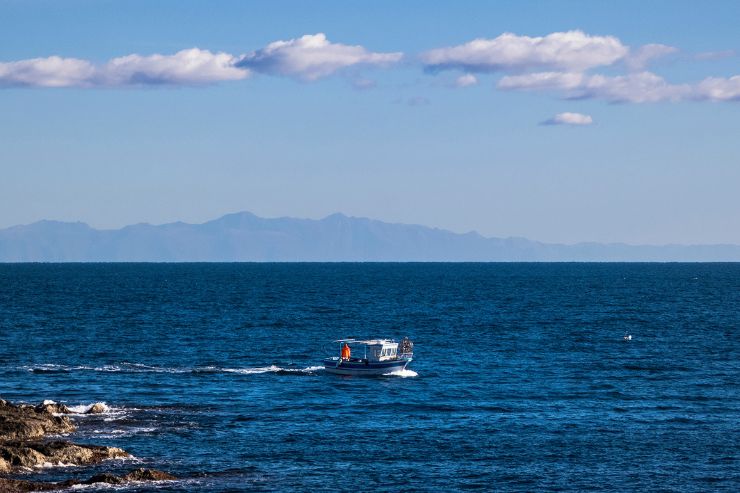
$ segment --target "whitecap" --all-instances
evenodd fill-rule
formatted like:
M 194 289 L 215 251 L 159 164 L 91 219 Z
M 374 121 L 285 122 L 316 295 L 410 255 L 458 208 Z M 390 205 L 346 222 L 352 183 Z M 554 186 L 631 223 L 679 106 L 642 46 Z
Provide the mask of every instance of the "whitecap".
M 417 377 L 418 373 L 412 370 L 406 369 L 402 369 L 404 370 L 398 370 L 384 374 L 384 376 L 397 376 L 403 378 L 410 378 Z
M 224 368 L 223 370 L 224 372 L 241 374 L 257 374 L 282 371 L 282 368 L 275 365 L 271 365 L 266 367 L 240 368 Z
M 109 414 L 112 412 L 112 408 L 108 406 L 105 402 L 96 402 L 91 404 L 82 404 L 75 406 L 68 406 L 69 410 L 74 414 L 87 414 L 89 410 L 93 408 L 93 406 L 97 405 L 101 405 L 103 409 L 103 413 L 95 413 L 98 414 Z
M 158 429 L 154 427 L 134 427 L 127 429 L 111 429 L 113 430 L 97 429 L 90 431 L 99 438 L 107 438 L 109 439 L 134 436 L 134 435 L 152 433 Z
M 80 365 L 74 366 L 58 364 L 38 364 L 34 365 L 31 365 L 19 367 L 30 372 L 37 372 L 42 373 L 47 372 L 51 373 L 56 372 L 68 372 L 78 370 L 95 370 L 95 368 L 90 366 Z
M 79 467 L 79 465 L 71 463 L 55 462 L 51 462 L 47 461 L 34 466 L 37 468 L 60 468 L 75 467 Z

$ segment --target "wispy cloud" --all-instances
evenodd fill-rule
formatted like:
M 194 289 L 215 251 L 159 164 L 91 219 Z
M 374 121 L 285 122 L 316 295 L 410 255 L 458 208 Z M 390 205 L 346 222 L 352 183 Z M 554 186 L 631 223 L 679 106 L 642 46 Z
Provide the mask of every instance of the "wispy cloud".
M 286 41 L 278 41 L 268 44 L 266 47 L 243 56 L 236 65 L 240 67 L 271 75 L 286 76 L 302 80 L 311 81 L 331 75 L 341 69 L 359 64 L 370 65 L 389 65 L 400 61 L 403 56 L 402 52 L 384 53 L 369 52 L 365 47 L 357 45 L 352 46 L 338 43 L 330 43 L 324 33 L 313 34 Z
M 541 125 L 562 125 L 585 126 L 593 124 L 593 118 L 589 115 L 572 112 L 562 112 L 564 113 L 559 113 L 541 123 Z
M 357 78 L 350 81 L 353 88 L 361 91 L 373 89 L 377 87 L 377 83 L 375 80 L 364 78 Z
M 639 103 L 682 100 L 691 96 L 692 88 L 688 85 L 672 85 L 659 76 L 649 72 L 644 72 L 618 76 L 591 75 L 580 73 L 569 73 L 547 72 L 503 77 L 498 84 L 498 88 L 505 90 L 541 90 L 561 92 L 568 99 L 602 99 L 612 102 L 622 102 Z
M 466 87 L 478 84 L 478 80 L 475 75 L 471 74 L 465 74 L 458 77 L 455 81 L 455 87 Z
M 590 75 L 578 73 L 569 73 L 548 72 L 503 77 L 498 84 L 498 88 L 505 90 L 539 90 L 559 92 L 567 99 L 601 99 L 615 103 L 652 103 L 668 101 L 674 102 L 691 100 L 696 101 L 731 101 L 740 100 L 740 76 L 725 78 L 709 77 L 696 84 L 671 84 L 661 77 L 651 72 L 643 72 L 618 76 Z
M 647 44 L 631 52 L 626 56 L 625 61 L 628 68 L 633 71 L 643 71 L 652 61 L 679 52 L 677 48 L 671 46 L 660 44 Z
M 722 50 L 720 51 L 711 51 L 701 52 L 694 55 L 695 60 L 716 60 L 738 56 L 736 50 Z

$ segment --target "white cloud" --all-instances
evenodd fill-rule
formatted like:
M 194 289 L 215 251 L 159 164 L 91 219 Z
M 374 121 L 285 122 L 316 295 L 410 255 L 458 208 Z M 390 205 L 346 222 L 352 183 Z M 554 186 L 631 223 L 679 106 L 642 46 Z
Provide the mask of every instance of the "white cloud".
M 373 65 L 388 65 L 400 61 L 403 55 L 399 52 L 387 53 L 375 53 L 357 45 L 353 46 L 329 42 L 323 32 L 313 35 L 305 35 L 299 38 L 286 41 L 277 41 L 269 44 L 264 48 L 243 56 L 237 65 L 243 67 L 267 74 L 286 76 L 310 81 L 331 75 L 340 69 L 360 64 Z
M 690 97 L 692 90 L 691 86 L 687 84 L 675 85 L 669 83 L 659 76 L 650 72 L 641 72 L 622 76 L 611 76 L 595 75 L 587 77 L 575 97 L 604 99 L 611 102 L 623 102 L 640 103 L 670 101 L 678 101 Z
M 385 65 L 397 62 L 403 57 L 402 53 L 373 53 L 360 46 L 352 46 L 329 42 L 324 34 L 319 33 L 287 41 L 277 41 L 262 49 L 240 57 L 221 52 L 216 53 L 198 48 L 186 49 L 171 55 L 154 54 L 150 55 L 133 54 L 111 59 L 106 63 L 97 66 L 86 60 L 54 56 L 50 57 L 0 63 L 0 87 L 112 87 L 158 85 L 202 85 L 247 78 L 253 70 L 274 75 L 283 75 L 305 80 L 313 80 L 330 75 L 340 69 L 360 64 L 371 65 Z M 370 87 L 372 82 L 359 82 L 358 86 Z
M 696 101 L 740 101 L 740 76 L 734 76 L 729 78 L 709 77 L 695 84 L 671 84 L 661 77 L 651 72 L 643 72 L 619 76 L 590 75 L 579 73 L 545 72 L 502 77 L 497 87 L 504 90 L 545 90 L 560 92 L 568 99 L 602 99 L 611 102 L 650 103 L 668 101 L 674 102 L 691 100 Z
M 179 51 L 173 55 L 164 55 L 156 54 L 148 56 L 143 56 L 135 54 L 112 59 L 100 69 L 99 79 L 103 84 L 116 86 L 125 85 L 155 85 L 160 84 L 199 85 L 225 81 L 242 79 L 248 77 L 250 71 L 234 66 L 238 58 L 226 53 L 214 53 L 196 48 Z
M 542 37 L 519 36 L 511 33 L 505 33 L 493 39 L 480 38 L 461 45 L 430 50 L 421 55 L 421 59 L 427 68 L 432 70 L 457 69 L 473 72 L 514 71 L 533 69 L 551 69 L 569 71 L 580 71 L 599 66 L 610 65 L 625 57 L 629 50 L 614 36 L 591 36 L 579 30 L 564 32 L 555 32 Z
M 235 67 L 236 58 L 226 53 L 211 53 L 210 51 L 195 48 L 181 51 L 173 55 L 163 55 L 157 54 L 146 56 L 134 54 L 113 59 L 101 66 L 95 66 L 90 61 L 55 56 L 4 63 L 0 63 L 0 86 L 53 87 L 114 87 L 118 86 L 171 84 L 176 85 L 198 85 L 245 78 L 250 74 L 248 70 Z
M 582 99 L 602 99 L 612 102 L 622 102 L 641 103 L 667 101 L 678 101 L 691 98 L 695 91 L 693 87 L 687 84 L 674 85 L 669 83 L 659 76 L 650 72 L 643 72 L 619 76 L 590 75 L 578 73 L 567 73 L 547 72 L 504 77 L 499 81 L 498 88 L 508 90 L 550 90 L 563 92 L 566 98 Z
M 643 71 L 651 61 L 678 52 L 677 48 L 671 46 L 660 44 L 647 44 L 630 53 L 626 58 L 625 61 L 628 68 L 633 71 Z
M 472 74 L 467 73 L 461 76 L 456 79 L 455 84 L 456 87 L 466 87 L 478 84 L 478 79 Z
M 544 125 L 567 125 L 584 126 L 593 124 L 593 120 L 591 116 L 579 113 L 571 112 L 564 112 L 557 114 L 551 118 L 541 123 Z
M 430 50 L 420 56 L 422 62 L 428 70 L 435 71 L 450 69 L 464 70 L 468 72 L 457 79 L 455 86 L 464 87 L 477 81 L 472 73 L 496 71 L 510 72 L 499 80 L 497 88 L 507 90 L 555 91 L 567 98 L 584 98 L 601 99 L 611 102 L 645 103 L 666 101 L 705 100 L 717 101 L 740 100 L 739 78 L 709 78 L 697 84 L 673 84 L 645 69 L 654 60 L 677 53 L 677 48 L 662 44 L 647 44 L 632 50 L 614 36 L 596 36 L 577 31 L 557 32 L 540 37 L 521 36 L 505 33 L 493 39 L 480 38 L 461 45 Z M 611 65 L 621 61 L 630 72 L 624 75 L 605 75 L 589 73 L 592 69 Z M 701 57 L 730 56 L 734 52 L 720 52 L 716 55 L 708 53 Z
M 719 51 L 713 51 L 701 52 L 694 55 L 694 59 L 703 61 L 708 60 L 716 60 L 733 57 L 737 56 L 737 52 L 733 50 L 723 50 Z
M 583 73 L 563 72 L 537 72 L 523 75 L 506 76 L 501 78 L 496 86 L 500 89 L 509 90 L 573 90 L 581 86 L 586 77 Z
M 579 31 L 552 33 L 542 37 L 529 37 L 506 33 L 492 39 L 478 39 L 462 45 L 432 50 L 421 54 L 422 61 L 429 70 L 458 69 L 466 71 L 451 82 L 450 86 L 465 87 L 479 83 L 475 73 L 498 70 L 509 72 L 499 80 L 497 88 L 507 90 L 552 91 L 565 98 L 600 99 L 611 102 L 643 103 L 669 101 L 740 101 L 740 77 L 710 77 L 693 84 L 673 84 L 644 68 L 653 60 L 677 52 L 676 48 L 660 44 L 649 44 L 632 51 L 614 36 L 592 36 Z M 359 45 L 347 45 L 330 42 L 323 33 L 277 42 L 243 56 L 192 48 L 169 55 L 158 54 L 146 55 L 133 54 L 115 58 L 98 65 L 86 60 L 53 56 L 0 63 L 0 87 L 118 87 L 160 85 L 202 85 L 248 78 L 253 71 L 303 80 L 314 80 L 331 75 L 342 69 L 360 65 L 384 66 L 399 62 L 403 56 L 401 52 L 374 53 Z M 606 75 L 593 73 L 594 68 L 612 65 L 619 61 L 631 71 L 624 75 Z M 355 70 L 350 83 L 355 89 L 371 89 L 376 82 L 361 77 Z M 711 59 L 737 55 L 734 51 L 698 53 L 694 58 Z M 413 105 L 428 104 L 426 98 L 413 98 L 407 102 Z
M 729 78 L 719 78 L 713 77 L 707 78 L 696 85 L 695 94 L 695 99 L 701 100 L 720 101 L 740 101 L 740 76 L 734 76 Z
M 90 79 L 95 75 L 95 68 L 89 61 L 71 58 L 63 58 L 56 56 L 45 58 L 37 58 L 12 62 L 0 63 L 0 87 L 65 87 L 90 85 Z

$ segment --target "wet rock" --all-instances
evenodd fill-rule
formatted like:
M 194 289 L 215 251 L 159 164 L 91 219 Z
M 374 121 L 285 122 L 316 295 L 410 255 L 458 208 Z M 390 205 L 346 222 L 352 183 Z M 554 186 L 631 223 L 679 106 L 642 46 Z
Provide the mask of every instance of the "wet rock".
M 143 468 L 139 468 L 129 473 L 123 477 L 127 481 L 153 481 L 174 480 L 178 478 L 170 474 L 161 471 Z
M 48 434 L 70 433 L 76 429 L 67 416 L 55 416 L 56 412 L 69 411 L 66 407 L 48 400 L 38 406 L 16 405 L 0 399 L 0 472 L 11 472 L 15 469 L 33 468 L 49 464 L 64 464 L 85 465 L 98 463 L 107 459 L 130 456 L 120 448 L 89 445 L 81 445 L 59 440 L 45 441 L 41 440 Z
M 39 452 L 27 446 L 22 442 L 8 442 L 0 445 L 0 458 L 10 465 L 10 470 L 17 468 L 31 468 L 43 465 L 46 461 L 46 457 Z
M 66 405 L 57 403 L 53 401 L 48 401 L 48 400 L 34 407 L 37 412 L 41 413 L 41 412 L 53 414 L 69 414 L 72 412 Z
M 94 403 L 86 412 L 86 414 L 102 414 L 108 411 L 108 407 L 103 403 Z
M 125 482 L 125 479 L 110 473 L 103 473 L 92 476 L 90 479 L 82 482 L 82 484 L 107 483 L 110 484 L 121 484 Z
M 122 477 L 109 473 L 104 473 L 95 475 L 88 479 L 83 481 L 75 480 L 69 480 L 57 483 L 43 482 L 38 482 L 23 480 L 17 480 L 0 478 L 0 493 L 42 491 L 46 491 L 70 488 L 76 485 L 90 485 L 100 483 L 119 485 L 134 481 L 150 481 L 173 480 L 177 478 L 164 472 L 155 470 L 145 469 L 137 469 Z
M 45 401 L 33 408 L 37 413 L 62 414 L 71 414 L 72 412 L 68 407 L 63 404 L 59 404 L 58 402 L 50 401 Z
M 81 445 L 63 441 L 50 441 L 31 445 L 32 448 L 45 456 L 47 461 L 53 464 L 73 464 L 80 465 L 95 464 L 107 459 L 126 457 L 131 455 L 119 448 L 93 445 Z
M 64 464 L 85 465 L 95 464 L 110 459 L 131 456 L 121 448 L 90 445 L 81 445 L 63 441 L 39 442 L 26 442 L 12 441 L 0 444 L 0 460 L 4 461 L 10 465 L 9 471 L 16 468 L 33 468 L 45 465 L 60 465 Z
M 58 489 L 62 486 L 61 485 L 50 483 L 41 483 L 29 481 L 0 478 L 0 493 L 15 493 L 37 491 L 48 491 Z
M 47 434 L 59 434 L 73 432 L 75 428 L 70 419 L 65 416 L 57 416 L 44 410 L 38 410 L 34 407 L 24 405 L 18 406 L 0 399 L 0 441 L 37 439 Z
M 57 415 L 71 412 L 66 406 L 50 401 L 45 401 L 37 406 L 23 405 L 16 405 L 0 399 L 0 475 L 50 465 L 92 465 L 112 458 L 130 457 L 130 454 L 119 448 L 102 446 L 77 444 L 66 441 L 44 439 L 47 434 L 69 433 L 76 429 L 68 417 Z M 98 474 L 83 482 L 75 479 L 57 483 L 37 482 L 4 478 L 0 478 L 0 493 L 10 492 L 45 491 L 69 488 L 75 485 L 99 483 L 120 484 L 132 481 L 151 481 L 172 480 L 176 477 L 164 472 L 146 469 L 137 469 L 122 477 L 107 473 Z M 108 409 L 103 403 L 96 403 L 86 412 L 91 413 L 105 413 Z

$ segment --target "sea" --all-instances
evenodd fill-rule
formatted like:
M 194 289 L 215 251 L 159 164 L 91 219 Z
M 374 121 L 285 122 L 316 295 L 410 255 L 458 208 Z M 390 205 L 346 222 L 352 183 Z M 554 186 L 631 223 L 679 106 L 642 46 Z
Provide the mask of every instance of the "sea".
M 622 263 L 262 263 L 145 264 L 0 264 L 0 399 L 32 404 L 51 399 L 73 408 L 78 431 L 65 438 L 78 442 L 121 447 L 134 456 L 88 468 L 52 466 L 15 475 L 20 478 L 52 481 L 145 467 L 166 471 L 180 478 L 172 482 L 86 487 L 85 491 L 463 491 L 561 491 L 740 492 L 740 264 Z M 407 337 L 413 339 L 415 359 L 404 372 L 374 377 L 336 376 L 324 371 L 320 359 L 338 354 L 337 338 Z M 95 402 L 105 403 L 106 413 L 93 415 L 83 413 Z

